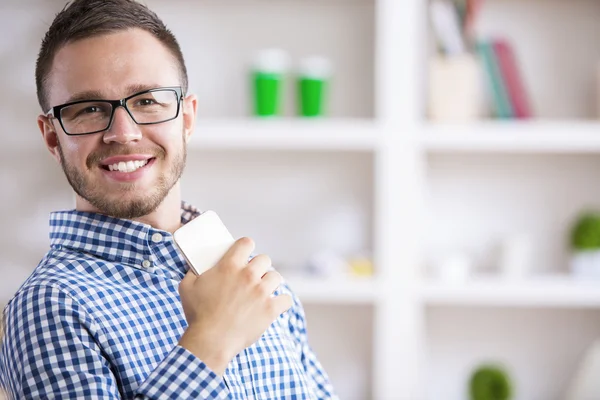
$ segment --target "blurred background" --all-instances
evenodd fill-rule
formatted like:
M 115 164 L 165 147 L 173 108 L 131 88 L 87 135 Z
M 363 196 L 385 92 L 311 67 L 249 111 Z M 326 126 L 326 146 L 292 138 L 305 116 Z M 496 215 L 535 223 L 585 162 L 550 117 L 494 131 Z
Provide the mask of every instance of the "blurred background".
M 596 0 L 331 0 L 145 0 L 177 35 L 186 58 L 191 90 L 199 96 L 199 120 L 182 183 L 185 199 L 203 209 L 216 210 L 234 236 L 253 236 L 259 252 L 268 253 L 306 306 L 310 341 L 343 399 L 509 400 L 600 399 L 600 316 L 600 115 L 600 2 Z M 0 304 L 5 304 L 48 249 L 48 213 L 74 207 L 73 196 L 63 174 L 44 147 L 35 120 L 40 111 L 35 96 L 34 67 L 41 39 L 65 0 L 1 0 L 0 5 L 0 88 L 1 156 Z

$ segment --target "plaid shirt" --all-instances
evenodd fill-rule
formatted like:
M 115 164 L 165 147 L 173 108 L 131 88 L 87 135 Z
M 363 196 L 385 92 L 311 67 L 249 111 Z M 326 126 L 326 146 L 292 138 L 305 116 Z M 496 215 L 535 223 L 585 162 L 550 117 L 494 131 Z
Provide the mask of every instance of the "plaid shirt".
M 308 344 L 303 307 L 284 283 L 277 291 L 291 293 L 295 304 L 271 325 L 258 341 L 231 360 L 222 378 L 209 369 L 203 362 L 177 343 L 187 326 L 178 291 L 178 285 L 187 270 L 186 262 L 175 245 L 171 234 L 141 223 L 78 211 L 53 212 L 50 219 L 51 249 L 5 308 L 6 335 L 0 351 L 0 382 L 14 398 L 116 399 L 323 399 L 335 397 L 327 376 Z M 196 209 L 183 203 L 182 222 L 187 222 L 199 214 Z

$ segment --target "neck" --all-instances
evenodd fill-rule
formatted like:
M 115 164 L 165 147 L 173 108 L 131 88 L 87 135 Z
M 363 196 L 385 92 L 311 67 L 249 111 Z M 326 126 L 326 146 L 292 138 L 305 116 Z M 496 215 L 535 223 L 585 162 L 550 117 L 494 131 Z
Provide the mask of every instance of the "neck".
M 181 226 L 181 197 L 180 184 L 178 181 L 171 189 L 167 195 L 155 210 L 148 214 L 140 217 L 131 219 L 133 221 L 140 222 L 151 226 L 156 229 L 167 231 L 172 233 Z M 97 208 L 80 196 L 76 194 L 76 210 L 79 211 L 106 214 Z

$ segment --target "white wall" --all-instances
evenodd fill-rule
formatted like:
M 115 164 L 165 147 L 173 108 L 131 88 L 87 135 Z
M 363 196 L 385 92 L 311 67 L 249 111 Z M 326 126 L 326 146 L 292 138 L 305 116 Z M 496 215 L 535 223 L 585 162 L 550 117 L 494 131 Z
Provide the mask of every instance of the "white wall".
M 1 200 L 0 219 L 2 224 L 0 244 L 0 303 L 4 302 L 38 263 L 48 246 L 48 213 L 56 208 L 69 207 L 72 203 L 72 196 L 59 167 L 44 148 L 41 136 L 37 127 L 36 118 L 40 112 L 35 93 L 34 71 L 38 48 L 44 33 L 57 9 L 57 2 L 32 2 L 2 1 L 0 5 L 0 86 L 5 94 L 0 97 L 0 120 L 3 127 L 0 131 L 2 166 L 0 173 Z
M 596 83 L 595 79 L 600 52 L 600 3 L 594 0 L 580 0 L 567 2 L 559 0 L 494 0 L 485 2 L 477 28 L 481 36 L 504 36 L 512 43 L 526 87 L 530 94 L 533 110 L 536 116 L 545 119 L 584 118 L 594 118 L 596 114 Z
M 430 262 L 460 250 L 471 257 L 479 271 L 489 271 L 498 267 L 499 248 L 503 239 L 513 234 L 527 234 L 532 240 L 532 258 L 536 262 L 531 267 L 531 273 L 567 273 L 569 257 L 569 231 L 578 213 L 585 208 L 595 209 L 600 203 L 600 189 L 597 184 L 597 172 L 600 167 L 600 158 L 595 155 L 488 155 L 459 153 L 452 155 L 429 155 L 428 160 L 427 206 L 429 211 L 428 234 L 425 240 L 426 259 Z

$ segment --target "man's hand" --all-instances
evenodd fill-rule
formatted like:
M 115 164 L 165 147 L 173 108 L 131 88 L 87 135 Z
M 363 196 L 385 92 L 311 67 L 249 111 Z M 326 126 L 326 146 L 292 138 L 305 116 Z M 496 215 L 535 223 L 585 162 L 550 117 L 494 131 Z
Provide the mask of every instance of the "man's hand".
M 229 361 L 245 348 L 256 342 L 277 317 L 291 307 L 293 301 L 289 295 L 270 296 L 282 282 L 281 274 L 270 270 L 271 260 L 267 255 L 259 255 L 247 262 L 254 248 L 254 242 L 248 238 L 241 238 L 234 243 L 217 265 L 198 276 L 190 270 L 180 283 L 179 291 L 188 324 L 188 328 L 178 343 L 201 359 L 205 364 L 219 375 L 223 375 Z

